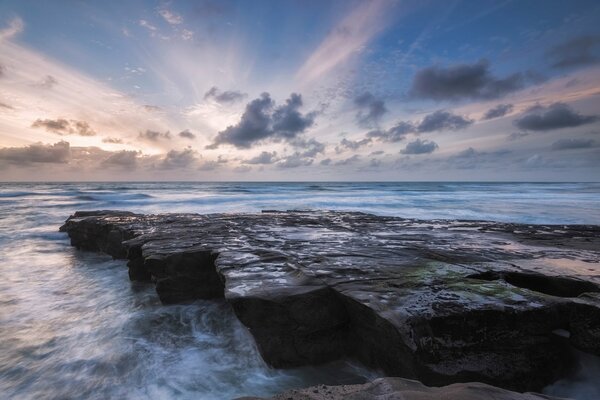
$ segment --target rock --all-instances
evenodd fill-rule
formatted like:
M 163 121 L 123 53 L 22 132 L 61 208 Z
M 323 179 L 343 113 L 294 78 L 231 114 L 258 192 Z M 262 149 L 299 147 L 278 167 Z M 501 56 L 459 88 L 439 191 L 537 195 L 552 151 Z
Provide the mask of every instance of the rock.
M 372 382 L 360 385 L 351 385 L 331 386 L 321 385 L 298 390 L 291 390 L 272 397 L 268 400 L 487 400 L 491 399 L 498 400 L 551 400 L 556 398 L 534 393 L 519 393 L 498 388 L 480 383 L 460 383 L 442 387 L 428 387 L 417 381 L 400 378 L 380 378 Z M 250 397 L 245 397 L 237 400 L 261 400 L 260 398 Z
M 565 375 L 571 367 L 569 346 L 600 355 L 600 226 L 542 226 L 473 221 L 424 221 L 346 212 L 268 212 L 253 214 L 180 214 L 146 215 L 104 211 L 74 214 L 60 229 L 68 233 L 74 246 L 127 259 L 132 280 L 154 281 L 161 300 L 166 303 L 189 301 L 199 298 L 225 297 L 240 320 L 253 335 L 264 360 L 274 367 L 292 367 L 352 357 L 389 375 L 417 379 L 429 385 L 479 381 L 515 390 L 537 390 Z

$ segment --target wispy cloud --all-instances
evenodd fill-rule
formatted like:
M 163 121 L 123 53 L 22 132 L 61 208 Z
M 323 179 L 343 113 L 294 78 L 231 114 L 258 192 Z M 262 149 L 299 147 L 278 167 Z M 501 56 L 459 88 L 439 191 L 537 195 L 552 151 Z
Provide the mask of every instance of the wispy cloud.
M 296 75 L 297 80 L 303 83 L 308 83 L 326 74 L 345 61 L 354 54 L 358 52 L 385 27 L 385 12 L 391 4 L 388 0 L 371 0 L 362 2 L 332 29 L 331 33 L 327 36 L 310 56 L 298 71 Z
M 24 30 L 24 23 L 20 17 L 16 17 L 11 20 L 6 28 L 0 30 L 0 42 L 7 40 L 12 38 Z

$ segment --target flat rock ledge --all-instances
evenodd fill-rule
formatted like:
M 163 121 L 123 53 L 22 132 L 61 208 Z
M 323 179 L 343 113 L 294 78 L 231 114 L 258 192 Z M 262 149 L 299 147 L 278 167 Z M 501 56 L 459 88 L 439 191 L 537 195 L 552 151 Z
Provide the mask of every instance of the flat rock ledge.
M 348 385 L 332 386 L 320 385 L 298 390 L 291 390 L 277 395 L 269 399 L 264 399 L 253 397 L 244 397 L 237 400 L 491 400 L 560 400 L 557 398 L 534 393 L 519 393 L 502 389 L 481 383 L 459 383 L 441 387 L 428 387 L 417 381 L 400 378 L 381 378 L 372 382 L 360 385 Z
M 77 248 L 108 253 L 116 258 L 128 259 L 129 277 L 137 281 L 152 281 L 163 304 L 224 297 L 254 337 L 263 358 L 270 366 L 285 368 L 351 358 L 391 376 L 416 379 L 430 386 L 476 381 L 518 391 L 536 391 L 569 373 L 573 365 L 572 347 L 600 356 L 600 226 L 543 226 L 474 221 L 429 220 L 425 221 L 347 212 L 268 212 L 248 214 L 172 214 L 144 215 L 115 211 L 76 212 L 61 228 Z

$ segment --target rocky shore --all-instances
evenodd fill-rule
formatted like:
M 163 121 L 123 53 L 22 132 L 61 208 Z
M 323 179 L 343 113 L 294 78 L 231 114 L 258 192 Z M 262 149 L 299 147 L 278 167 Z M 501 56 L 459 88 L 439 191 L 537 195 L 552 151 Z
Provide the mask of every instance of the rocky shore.
M 502 389 L 481 383 L 461 383 L 440 387 L 428 387 L 417 381 L 397 378 L 381 378 L 369 383 L 360 385 L 349 385 L 331 386 L 321 385 L 298 390 L 291 390 L 277 395 L 269 399 L 264 399 L 252 397 L 245 397 L 237 400 L 491 400 L 559 400 L 558 398 L 532 393 L 519 393 Z
M 164 304 L 223 297 L 229 302 L 238 318 L 251 332 L 266 363 L 279 368 L 321 363 L 349 356 L 388 375 L 419 380 L 430 387 L 475 381 L 519 391 L 536 391 L 568 373 L 571 368 L 571 347 L 600 356 L 600 226 L 540 226 L 479 221 L 417 220 L 344 212 L 266 212 L 254 214 L 175 214 L 143 215 L 114 211 L 75 212 L 61 228 L 77 248 L 108 253 L 116 258 L 128 259 L 129 275 L 133 281 L 153 281 Z

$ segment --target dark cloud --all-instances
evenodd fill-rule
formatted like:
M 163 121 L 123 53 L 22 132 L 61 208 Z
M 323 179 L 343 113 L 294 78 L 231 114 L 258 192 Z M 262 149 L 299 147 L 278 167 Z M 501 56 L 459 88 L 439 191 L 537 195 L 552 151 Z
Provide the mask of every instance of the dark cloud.
M 448 112 L 449 111 L 439 110 L 426 116 L 418 123 L 414 123 L 406 121 L 401 121 L 391 128 L 387 130 L 380 129 L 371 131 L 366 134 L 367 138 L 376 139 L 383 142 L 389 142 L 394 143 L 404 140 L 406 136 L 411 133 L 425 133 L 446 130 L 456 131 L 467 127 L 474 123 L 474 121 L 466 117 Z
M 595 143 L 593 139 L 589 139 L 567 138 L 565 139 L 560 139 L 552 143 L 551 148 L 555 150 L 583 149 L 593 147 Z
M 96 132 L 92 129 L 88 123 L 84 121 L 60 119 L 53 120 L 47 119 L 38 119 L 31 124 L 32 128 L 44 128 L 48 131 L 61 135 L 69 135 L 73 134 L 83 136 L 95 136 Z
M 167 153 L 162 161 L 160 166 L 166 169 L 185 168 L 191 165 L 197 161 L 197 152 L 191 148 L 187 148 L 180 151 L 172 150 Z
M 213 86 L 204 94 L 204 99 L 211 99 L 221 104 L 232 103 L 239 101 L 247 97 L 247 94 L 243 93 L 239 91 L 227 91 L 221 92 L 217 87 Z
M 171 136 L 170 131 L 167 131 L 163 133 L 158 131 L 148 130 L 144 131 L 146 132 L 140 132 L 139 134 L 139 138 L 151 141 L 158 141 L 159 139 L 163 139 L 170 140 Z
M 303 105 L 301 94 L 292 93 L 289 99 L 286 100 L 286 104 L 277 108 L 273 114 L 273 130 L 277 135 L 286 139 L 294 139 L 297 134 L 303 132 L 314 123 L 314 113 L 310 113 L 304 116 L 297 110 Z
M 272 123 L 271 112 L 274 102 L 268 93 L 263 93 L 260 98 L 255 99 L 248 103 L 239 123 L 228 127 L 224 130 L 219 132 L 211 148 L 216 148 L 219 144 L 228 143 L 240 148 L 250 148 L 255 142 L 266 139 L 274 134 L 271 128 Z
M 158 112 L 162 111 L 162 108 L 158 106 L 152 105 L 144 105 L 143 107 L 146 111 L 151 112 Z
M 360 156 L 356 154 L 352 156 L 335 162 L 335 165 L 340 166 L 342 166 L 354 164 L 360 161 Z
M 400 152 L 403 154 L 426 154 L 431 153 L 436 150 L 438 146 L 436 142 L 426 140 L 416 139 L 415 141 L 408 143 L 406 147 Z
M 216 169 L 220 167 L 221 164 L 219 162 L 215 161 L 206 161 L 199 166 L 198 169 L 204 171 L 211 171 Z
M 354 102 L 360 109 L 356 115 L 357 120 L 360 126 L 369 128 L 377 126 L 382 116 L 388 111 L 383 100 L 377 98 L 369 92 L 365 92 L 354 99 Z
M 37 143 L 22 147 L 10 147 L 0 148 L 0 160 L 13 164 L 22 165 L 33 163 L 67 163 L 70 156 L 70 144 L 65 141 L 61 141 L 54 144 L 47 144 Z
M 92 136 L 96 135 L 96 132 L 91 128 L 87 122 L 83 121 L 76 121 L 72 120 L 71 123 L 73 131 L 77 134 L 81 136 Z
M 48 119 L 42 120 L 43 119 L 38 119 L 32 123 L 31 127 L 36 128 L 44 128 L 48 131 L 60 134 L 68 134 L 70 128 L 70 124 L 68 120 L 64 119 L 60 119 L 52 120 Z
M 124 143 L 122 139 L 121 138 L 105 137 L 107 138 L 103 138 L 102 141 L 103 143 L 118 144 L 122 144 Z
M 523 132 L 514 132 L 509 135 L 508 134 L 507 140 L 512 141 L 513 141 L 519 140 L 529 135 L 529 133 Z
M 324 159 L 320 161 L 320 165 L 326 166 L 330 165 L 332 161 L 331 158 L 328 158 Z
M 450 130 L 454 131 L 466 128 L 475 121 L 443 110 L 439 110 L 426 116 L 416 128 L 417 133 L 422 133 L 445 130 Z
M 252 168 L 246 165 L 241 165 L 243 166 L 238 166 L 233 169 L 234 172 L 241 173 L 246 173 L 251 171 L 252 169 Z
M 583 35 L 568 40 L 557 45 L 549 49 L 546 53 L 548 57 L 552 60 L 552 66 L 559 69 L 575 67 L 580 67 L 595 64 L 600 62 L 600 57 L 599 53 L 600 47 L 600 35 Z
M 374 158 L 369 161 L 369 168 L 378 168 L 382 165 L 382 161 L 379 159 Z
M 186 129 L 186 130 L 179 132 L 178 136 L 184 138 L 192 140 L 196 138 L 196 135 L 192 133 L 189 129 Z
M 346 139 L 346 138 L 342 139 L 342 140 L 338 146 L 336 146 L 335 150 L 338 154 L 346 150 L 355 150 L 359 149 L 359 148 L 367 145 L 372 142 L 371 138 L 368 137 L 360 140 L 354 140 L 356 141 Z
M 506 156 L 511 153 L 509 150 L 499 150 L 491 152 L 479 151 L 471 147 L 470 147 L 454 155 L 449 157 L 446 161 L 452 168 L 465 169 L 483 168 L 486 167 L 496 166 L 500 163 L 506 163 Z
M 118 151 L 111 154 L 104 160 L 102 161 L 102 165 L 108 167 L 116 167 L 128 169 L 135 169 L 137 165 L 138 159 L 140 152 L 131 150 L 121 150 L 123 151 Z
M 0 108 L 10 109 L 12 110 L 15 108 L 13 107 L 12 106 L 2 102 L 0 102 Z
M 307 140 L 302 138 L 296 138 L 289 143 L 300 153 L 302 157 L 314 157 L 319 154 L 323 153 L 325 150 L 325 145 L 313 138 Z
M 374 130 L 367 133 L 367 138 L 374 138 L 385 142 L 389 142 L 393 143 L 398 142 L 404 140 L 407 134 L 416 132 L 416 128 L 413 124 L 409 122 L 401 121 L 391 128 L 387 130 Z
M 379 151 L 374 151 L 370 153 L 371 156 L 382 155 L 385 153 L 383 150 L 377 150 Z
M 301 95 L 294 93 L 286 100 L 286 104 L 275 108 L 275 104 L 268 93 L 263 93 L 260 98 L 255 99 L 248 103 L 239 123 L 218 133 L 213 144 L 206 147 L 215 148 L 222 144 L 228 143 L 240 148 L 248 148 L 258 142 L 270 139 L 292 141 L 314 123 L 315 113 L 301 114 L 299 109 L 302 105 Z
M 277 152 L 273 151 L 274 152 L 269 152 L 263 151 L 262 153 L 257 156 L 250 159 L 244 161 L 245 164 L 272 164 L 278 161 L 277 154 Z
M 516 73 L 503 78 L 494 77 L 489 68 L 489 62 L 484 59 L 472 64 L 461 64 L 447 67 L 435 66 L 424 68 L 416 73 L 409 93 L 412 97 L 435 100 L 490 99 L 498 98 L 522 88 L 531 76 L 527 74 Z
M 53 76 L 49 75 L 48 75 L 37 85 L 43 88 L 50 89 L 54 87 L 54 86 L 58 84 L 58 81 Z
M 500 104 L 488 110 L 483 117 L 482 120 L 488 120 L 501 117 L 504 116 L 509 113 L 513 110 L 513 105 L 511 104 Z
M 575 127 L 591 123 L 598 120 L 598 116 L 588 116 L 580 114 L 574 111 L 567 105 L 563 103 L 554 103 L 547 107 L 535 106 L 526 111 L 524 116 L 514 121 L 515 125 L 519 128 L 524 130 L 539 131 L 544 131 L 556 129 Z

